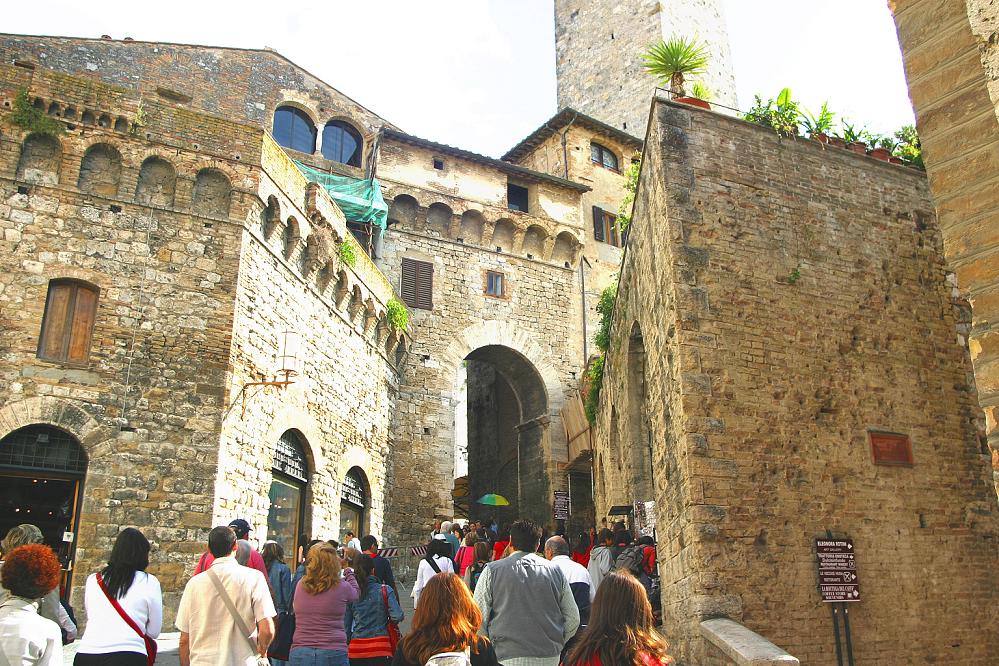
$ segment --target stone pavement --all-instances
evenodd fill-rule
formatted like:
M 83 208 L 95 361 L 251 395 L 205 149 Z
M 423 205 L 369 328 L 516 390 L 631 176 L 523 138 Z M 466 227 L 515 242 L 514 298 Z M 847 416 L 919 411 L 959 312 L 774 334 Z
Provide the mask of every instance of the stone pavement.
M 156 662 L 157 666 L 179 666 L 178 646 L 179 638 L 179 632 L 162 633 L 157 640 L 159 647 L 158 657 Z M 405 613 L 405 618 L 400 627 L 404 636 L 409 630 L 413 612 L 412 597 L 410 596 L 411 586 L 404 586 L 400 585 L 401 603 Z M 79 642 L 64 646 L 64 664 L 72 664 Z

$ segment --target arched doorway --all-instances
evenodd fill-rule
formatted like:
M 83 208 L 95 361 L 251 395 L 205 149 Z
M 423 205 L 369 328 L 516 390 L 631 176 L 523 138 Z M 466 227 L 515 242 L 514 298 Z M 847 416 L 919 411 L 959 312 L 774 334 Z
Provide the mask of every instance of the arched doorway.
M 467 477 L 460 476 L 458 482 L 467 486 L 470 519 L 493 519 L 502 524 L 519 517 L 528 517 L 544 525 L 551 523 L 551 472 L 546 454 L 546 439 L 549 427 L 549 402 L 544 382 L 534 365 L 518 351 L 502 345 L 488 345 L 476 349 L 467 355 L 457 378 L 465 383 L 459 393 L 464 399 L 456 408 L 464 411 L 465 419 L 462 424 L 461 414 L 456 414 L 456 462 L 467 458 Z M 475 503 L 486 494 L 502 495 L 511 505 L 497 507 Z M 464 470 L 456 466 L 456 474 Z
M 341 489 L 340 530 L 341 539 L 347 531 L 351 531 L 359 538 L 366 533 L 370 502 L 370 491 L 365 473 L 358 467 L 352 467 L 346 474 Z
M 627 450 L 617 452 L 621 461 L 628 465 L 628 478 L 631 494 L 628 502 L 644 502 L 654 500 L 652 440 L 649 425 L 646 386 L 646 368 L 647 360 L 645 346 L 640 324 L 636 321 L 633 325 L 628 342 L 627 371 L 627 383 L 625 436 L 621 438 L 621 444 Z
M 288 430 L 281 436 L 275 446 L 272 468 L 272 480 L 269 493 L 270 505 L 268 513 L 267 528 L 268 539 L 278 542 L 288 555 L 298 552 L 300 536 L 305 533 L 306 513 L 306 493 L 309 480 L 309 468 L 303 440 L 296 431 Z
M 77 439 L 65 431 L 46 424 L 34 424 L 15 430 L 0 440 L 0 539 L 15 525 L 26 523 L 35 524 L 42 532 L 46 543 L 58 553 L 63 569 L 62 590 L 68 590 L 71 583 L 70 579 L 83 485 L 87 467 L 87 455 Z

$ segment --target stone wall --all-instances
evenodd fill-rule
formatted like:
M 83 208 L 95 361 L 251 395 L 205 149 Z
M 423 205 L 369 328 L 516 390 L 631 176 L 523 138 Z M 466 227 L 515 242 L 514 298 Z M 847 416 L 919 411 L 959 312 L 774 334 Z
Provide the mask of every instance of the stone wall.
M 656 85 L 656 80 L 643 70 L 641 55 L 650 44 L 678 35 L 707 42 L 711 55 L 709 71 L 704 81 L 720 103 L 735 107 L 736 99 L 727 35 L 721 4 L 718 0 L 641 0 L 617 1 L 555 0 L 556 41 L 556 62 L 559 108 L 571 107 L 638 136 L 644 135 L 648 117 L 648 102 Z
M 893 10 L 930 185 L 940 220 L 945 255 L 964 296 L 970 301 L 972 309 L 971 348 L 981 404 L 985 411 L 996 486 L 999 491 L 999 413 L 999 335 L 996 328 L 999 317 L 999 281 L 996 277 L 999 264 L 995 231 L 999 193 L 999 164 L 993 140 L 999 130 L 996 109 L 999 92 L 996 73 L 999 62 L 996 35 L 999 12 L 995 3 L 982 0 L 944 3 L 915 0 L 898 0 L 888 3 Z
M 829 532 L 854 540 L 863 599 L 851 607 L 854 650 L 858 663 L 934 661 L 955 664 L 984 664 L 997 649 L 995 633 L 980 630 L 998 621 L 994 572 L 999 516 L 977 427 L 980 414 L 957 321 L 931 201 L 923 174 L 811 142 L 783 140 L 764 128 L 715 114 L 659 101 L 647 141 L 637 207 L 622 274 L 596 436 L 597 515 L 629 497 L 643 442 L 634 425 L 646 422 L 652 433 L 659 556 L 667 634 L 681 660 L 699 664 L 704 652 L 696 625 L 706 617 L 730 617 L 810 664 L 834 663 L 830 616 L 817 591 L 814 539 Z M 871 431 L 897 432 L 912 438 L 913 466 L 874 465 L 869 437 Z M 629 362 L 640 343 L 646 357 L 641 365 Z

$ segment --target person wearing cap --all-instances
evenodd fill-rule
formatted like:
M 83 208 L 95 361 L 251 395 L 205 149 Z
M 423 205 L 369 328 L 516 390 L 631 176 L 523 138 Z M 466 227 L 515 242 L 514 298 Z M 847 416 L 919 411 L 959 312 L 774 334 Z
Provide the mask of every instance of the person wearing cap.
M 240 562 L 243 566 L 255 569 L 261 572 L 265 579 L 269 581 L 268 573 L 262 557 L 246 540 L 251 530 L 249 523 L 243 519 L 235 519 L 228 526 L 235 533 L 237 541 L 237 551 L 248 559 Z M 197 575 L 207 570 L 212 564 L 215 559 L 209 549 L 202 554 L 193 574 Z

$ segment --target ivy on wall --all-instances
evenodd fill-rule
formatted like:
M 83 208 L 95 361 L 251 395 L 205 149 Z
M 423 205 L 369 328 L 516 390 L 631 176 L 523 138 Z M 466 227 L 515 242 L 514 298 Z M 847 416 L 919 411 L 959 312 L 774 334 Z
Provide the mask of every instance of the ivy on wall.
M 586 416 L 591 425 L 595 424 L 604 373 L 606 354 L 610 347 L 612 319 L 618 291 L 618 281 L 615 276 L 615 280 L 602 291 L 596 307 L 600 319 L 597 333 L 595 337 L 595 344 L 602 354 L 589 365 L 586 375 L 588 386 L 584 408 Z
M 55 118 L 45 114 L 42 110 L 32 106 L 26 89 L 22 88 L 18 92 L 15 98 L 13 111 L 11 115 L 12 122 L 20 127 L 33 133 L 45 134 L 54 136 L 64 133 L 65 129 L 62 123 Z

